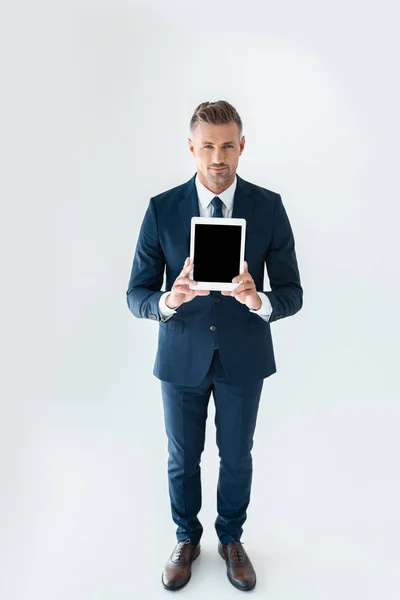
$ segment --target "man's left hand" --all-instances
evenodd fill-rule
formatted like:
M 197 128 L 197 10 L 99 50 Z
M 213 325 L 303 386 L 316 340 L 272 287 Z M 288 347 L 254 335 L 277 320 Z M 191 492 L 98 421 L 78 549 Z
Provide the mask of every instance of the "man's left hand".
M 233 291 L 221 291 L 221 294 L 227 296 L 234 296 L 236 300 L 246 305 L 249 309 L 256 310 L 260 309 L 262 304 L 261 299 L 256 290 L 254 281 L 248 270 L 248 265 L 246 261 L 244 261 L 244 272 L 232 279 L 232 282 L 242 281 Z

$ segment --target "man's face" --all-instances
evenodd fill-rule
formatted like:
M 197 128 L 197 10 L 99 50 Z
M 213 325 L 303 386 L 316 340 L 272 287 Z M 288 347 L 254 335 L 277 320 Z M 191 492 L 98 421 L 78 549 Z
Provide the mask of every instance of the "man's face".
M 236 122 L 215 125 L 213 124 L 198 123 L 192 133 L 192 139 L 188 139 L 189 148 L 196 160 L 197 167 L 197 171 L 200 181 L 208 188 L 216 192 L 225 190 L 233 181 L 235 177 L 239 158 L 243 150 L 245 143 L 245 137 L 239 138 L 239 128 Z M 220 170 L 216 170 L 215 167 L 224 167 Z

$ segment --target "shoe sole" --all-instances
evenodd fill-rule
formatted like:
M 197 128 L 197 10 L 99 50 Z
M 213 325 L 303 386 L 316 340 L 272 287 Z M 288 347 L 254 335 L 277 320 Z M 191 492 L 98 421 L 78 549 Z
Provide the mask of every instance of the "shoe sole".
M 256 584 L 256 580 L 255 578 L 254 584 L 250 587 L 245 588 L 238 586 L 235 582 L 235 581 L 230 578 L 228 570 L 227 571 L 227 577 L 230 583 L 237 589 L 241 591 L 249 591 L 253 590 Z M 226 564 L 226 558 L 218 546 L 218 552 L 221 557 L 224 561 Z
M 190 581 L 192 573 L 190 572 L 189 576 L 186 582 L 178 586 L 172 587 L 167 586 L 164 582 L 163 580 L 163 576 L 161 574 L 161 581 L 164 588 L 169 591 L 176 591 L 181 589 L 186 586 L 189 581 Z M 192 565 L 197 558 L 200 554 L 200 547 L 199 549 L 196 553 L 192 561 Z

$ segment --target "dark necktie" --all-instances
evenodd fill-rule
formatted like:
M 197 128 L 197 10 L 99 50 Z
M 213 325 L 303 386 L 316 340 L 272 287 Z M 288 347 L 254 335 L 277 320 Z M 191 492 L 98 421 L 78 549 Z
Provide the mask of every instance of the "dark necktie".
M 215 196 L 211 202 L 211 203 L 214 207 L 214 211 L 212 217 L 223 217 L 222 208 L 222 204 L 223 206 L 222 200 L 217 196 Z

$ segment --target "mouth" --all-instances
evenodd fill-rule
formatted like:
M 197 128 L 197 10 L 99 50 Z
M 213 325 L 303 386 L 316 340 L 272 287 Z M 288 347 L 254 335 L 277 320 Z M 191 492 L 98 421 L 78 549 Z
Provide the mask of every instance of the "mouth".
M 211 167 L 212 170 L 219 172 L 224 170 L 228 167 L 221 167 L 217 168 Z

